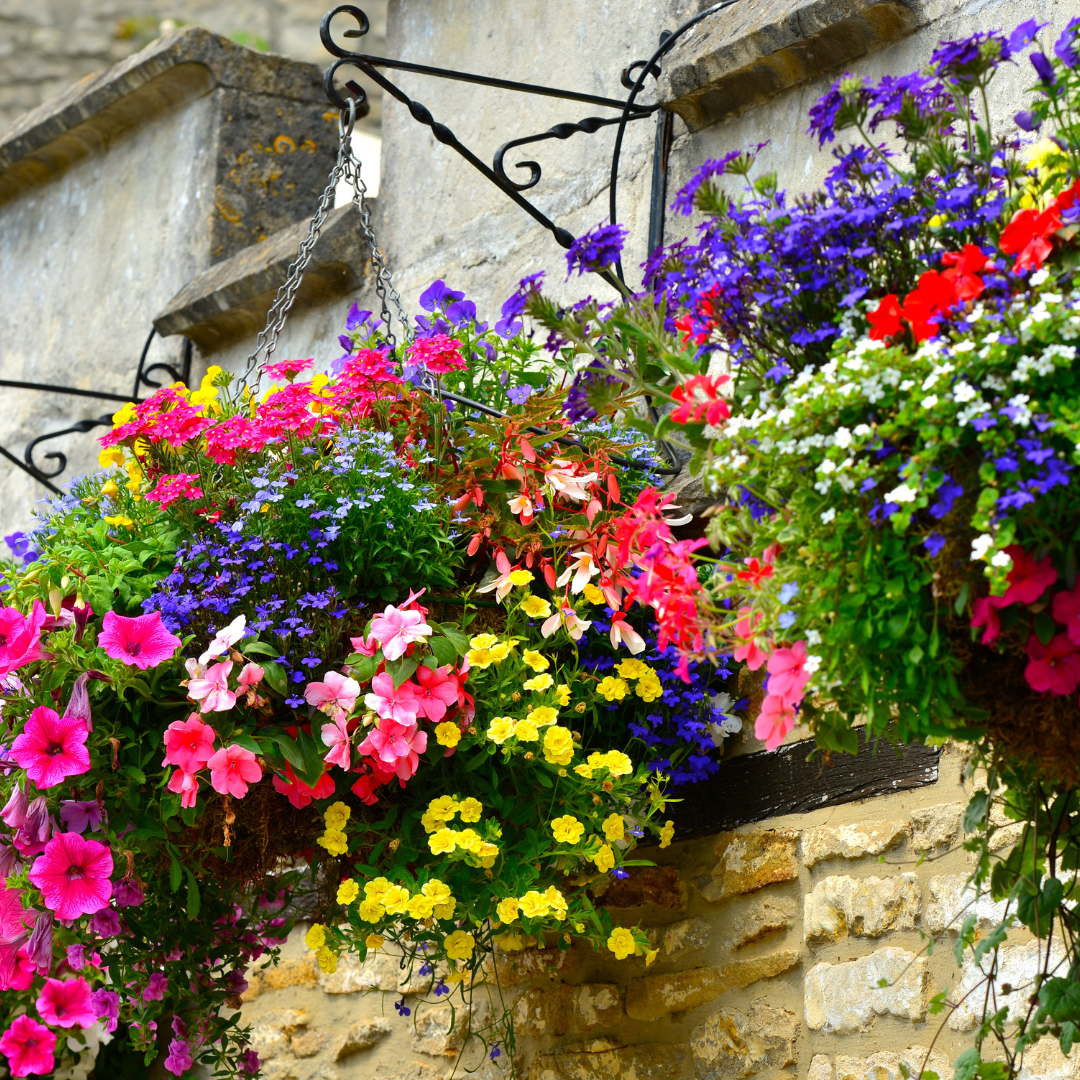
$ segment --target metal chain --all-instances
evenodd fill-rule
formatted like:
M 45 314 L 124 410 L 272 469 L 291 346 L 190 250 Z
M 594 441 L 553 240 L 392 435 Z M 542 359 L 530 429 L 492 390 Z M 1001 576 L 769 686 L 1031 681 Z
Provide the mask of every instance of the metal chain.
M 382 304 L 381 315 L 386 326 L 386 339 L 393 348 L 397 339 L 390 329 L 392 321 L 387 305 L 387 297 L 393 303 L 406 340 L 411 337 L 407 317 L 377 244 L 370 220 L 370 209 L 366 200 L 366 186 L 361 175 L 361 163 L 352 152 L 351 141 L 355 120 L 355 101 L 351 100 L 346 123 L 343 111 L 339 121 L 339 145 L 337 159 L 310 223 L 308 233 L 299 246 L 296 257 L 289 266 L 285 282 L 278 289 L 264 328 L 259 334 L 253 351 L 238 382 L 238 388 L 243 388 L 257 369 L 269 363 L 326 220 L 333 206 L 338 185 L 345 178 L 353 188 L 352 202 L 358 208 L 362 230 L 371 247 L 371 259 L 375 274 L 375 288 Z

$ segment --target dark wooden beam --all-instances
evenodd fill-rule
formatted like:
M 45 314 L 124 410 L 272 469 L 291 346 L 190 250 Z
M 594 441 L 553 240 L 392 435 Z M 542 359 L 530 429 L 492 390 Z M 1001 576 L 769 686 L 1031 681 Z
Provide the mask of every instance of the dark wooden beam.
M 680 840 L 716 834 L 742 825 L 782 815 L 801 813 L 937 783 L 940 748 L 917 745 L 897 747 L 882 740 L 870 742 L 861 734 L 858 754 L 823 754 L 812 739 L 783 747 L 778 750 L 729 758 L 721 764 L 719 772 L 703 782 L 669 789 L 672 795 L 684 801 L 669 806 Z

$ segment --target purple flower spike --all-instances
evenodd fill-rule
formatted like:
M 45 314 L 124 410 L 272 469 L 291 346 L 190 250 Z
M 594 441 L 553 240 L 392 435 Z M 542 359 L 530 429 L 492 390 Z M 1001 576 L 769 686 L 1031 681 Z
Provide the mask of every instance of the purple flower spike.
M 575 240 L 567 252 L 566 256 L 568 267 L 567 280 L 576 268 L 579 276 L 586 272 L 602 270 L 615 264 L 621 253 L 629 232 L 623 225 L 617 223 L 599 226 Z

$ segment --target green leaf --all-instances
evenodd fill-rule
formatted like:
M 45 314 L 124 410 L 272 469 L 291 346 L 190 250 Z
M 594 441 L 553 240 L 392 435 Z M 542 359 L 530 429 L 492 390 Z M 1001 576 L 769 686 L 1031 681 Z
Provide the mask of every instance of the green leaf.
M 457 649 L 451 640 L 445 636 L 433 636 L 428 643 L 435 658 L 440 665 L 453 665 L 458 657 Z
M 397 660 L 387 662 L 386 669 L 392 676 L 395 689 L 399 687 L 415 673 L 418 665 L 416 659 L 409 657 L 402 657 Z
M 128 776 L 138 784 L 146 784 L 146 777 L 142 770 L 132 765 L 124 765 L 119 772 Z
M 179 889 L 182 879 L 182 869 L 181 865 L 174 854 L 170 850 L 170 885 L 171 891 L 175 893 Z
M 326 771 L 323 756 L 327 749 L 317 742 L 310 733 L 303 731 L 298 731 L 296 743 L 302 754 L 302 762 L 299 771 L 294 764 L 297 777 L 313 788 L 318 782 Z
M 1050 613 L 1044 610 L 1035 615 L 1033 622 L 1035 632 L 1040 642 L 1044 645 L 1048 645 L 1055 635 L 1056 631 L 1055 621 Z
M 262 755 L 264 751 L 263 748 L 252 736 L 244 734 L 240 734 L 232 736 L 232 742 L 256 754 Z
M 185 868 L 188 882 L 187 893 L 187 900 L 185 909 L 189 919 L 194 919 L 198 917 L 199 912 L 201 905 L 201 900 L 199 887 L 194 875 L 190 869 Z
M 285 670 L 280 664 L 272 661 L 266 661 L 262 665 L 267 683 L 274 692 L 282 696 L 287 693 L 287 678 Z
M 361 654 L 353 654 L 347 661 L 351 675 L 358 682 L 362 684 L 369 683 L 377 673 L 380 661 L 377 656 L 365 656 Z
M 281 650 L 261 641 L 256 640 L 245 644 L 241 643 L 238 650 L 247 655 L 276 656 L 281 654 Z
M 455 626 L 443 624 L 441 628 L 442 632 L 453 645 L 458 655 L 463 657 L 469 650 L 470 637 Z
M 280 748 L 283 756 L 295 770 L 304 768 L 304 758 L 296 743 L 286 732 L 273 729 L 264 729 L 262 733 L 264 737 L 272 741 Z
M 990 804 L 990 794 L 986 791 L 977 791 L 972 797 L 965 812 L 963 823 L 965 833 L 972 833 L 982 828 L 986 820 L 988 808 Z

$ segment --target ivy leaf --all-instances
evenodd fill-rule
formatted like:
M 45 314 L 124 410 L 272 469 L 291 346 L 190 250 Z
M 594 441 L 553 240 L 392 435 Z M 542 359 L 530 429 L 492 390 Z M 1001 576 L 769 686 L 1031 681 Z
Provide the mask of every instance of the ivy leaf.
M 963 825 L 965 833 L 971 833 L 980 829 L 985 823 L 990 800 L 990 793 L 984 790 L 975 792 L 971 799 L 964 815 Z

